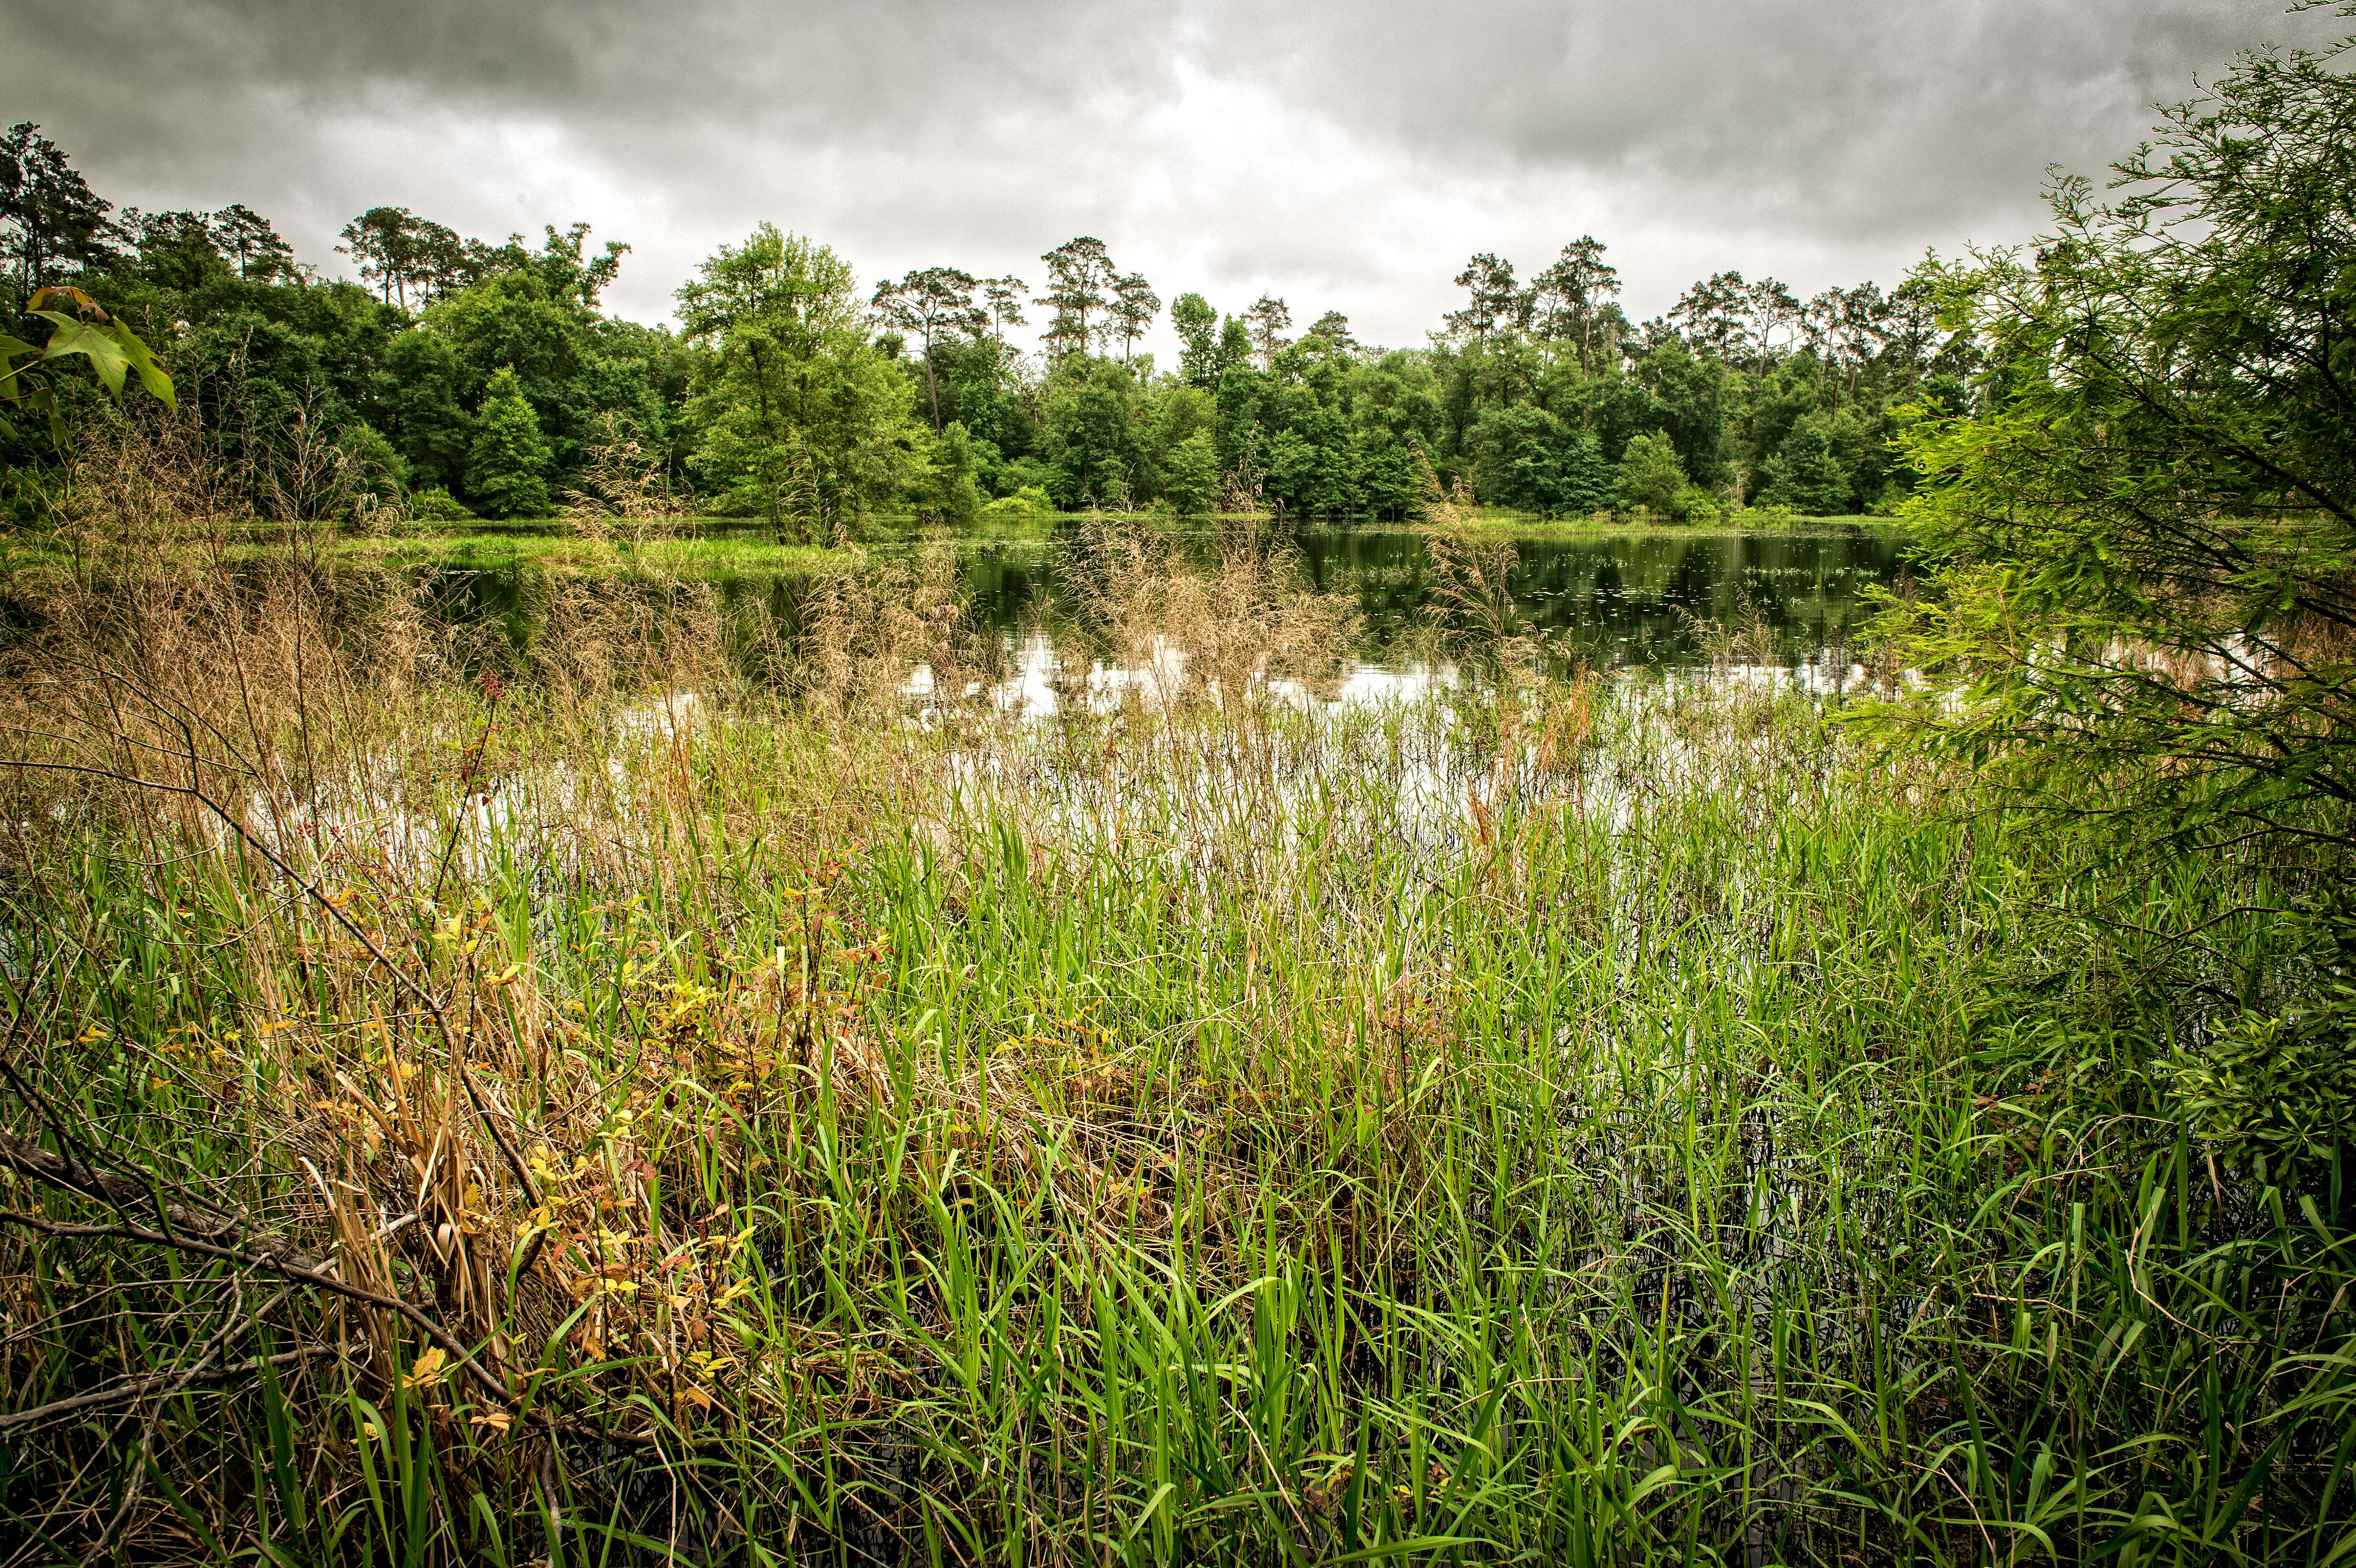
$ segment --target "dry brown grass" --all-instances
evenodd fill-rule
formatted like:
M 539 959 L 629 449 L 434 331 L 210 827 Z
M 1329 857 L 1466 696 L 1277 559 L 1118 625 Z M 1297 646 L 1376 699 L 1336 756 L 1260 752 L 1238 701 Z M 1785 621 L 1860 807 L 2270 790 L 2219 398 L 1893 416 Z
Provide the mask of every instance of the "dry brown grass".
M 1205 571 L 1184 560 L 1181 543 L 1170 536 L 1119 518 L 1092 517 L 1058 561 L 1058 585 L 1086 632 L 1114 665 L 1143 676 L 1129 688 L 1172 709 L 1205 701 L 1248 707 L 1267 696 L 1270 681 L 1290 680 L 1321 690 L 1339 674 L 1357 637 L 1356 606 L 1344 594 L 1317 592 L 1309 586 L 1299 550 L 1257 514 L 1221 519 L 1216 562 Z

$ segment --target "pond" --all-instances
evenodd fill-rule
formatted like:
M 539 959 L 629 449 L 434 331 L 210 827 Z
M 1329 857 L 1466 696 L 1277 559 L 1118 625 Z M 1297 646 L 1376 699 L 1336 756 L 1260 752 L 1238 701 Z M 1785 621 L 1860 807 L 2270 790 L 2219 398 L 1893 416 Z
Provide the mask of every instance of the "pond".
M 1898 535 L 1890 528 L 1847 524 L 1753 532 L 1675 530 L 1511 535 L 1518 559 L 1508 582 L 1518 610 L 1559 661 L 1601 669 L 1675 668 L 1733 656 L 1738 663 L 1793 669 L 1847 670 L 1855 637 L 1871 613 L 1868 589 L 1897 583 L 1906 568 Z M 1312 586 L 1355 597 L 1365 635 L 1360 656 L 1373 665 L 1396 664 L 1398 640 L 1420 621 L 1437 586 L 1424 532 L 1412 527 L 1362 525 L 1302 528 L 1293 538 Z M 1033 643 L 1063 617 L 1056 587 L 1058 557 L 1077 536 L 1074 527 L 1040 539 L 958 541 L 975 612 L 1013 645 Z M 536 566 L 501 570 L 441 569 L 433 573 L 445 616 L 504 618 L 519 644 L 530 638 Z M 735 571 L 713 577 L 725 604 L 762 603 L 790 624 L 807 578 Z M 1171 530 L 1185 558 L 1207 566 L 1217 559 L 1217 537 L 1211 528 Z M 873 548 L 884 552 L 913 549 L 916 541 L 903 538 Z
M 1818 529 L 1750 533 L 1674 531 L 1514 536 L 1518 563 L 1509 581 L 1519 613 L 1562 652 L 1596 667 L 1668 667 L 1705 663 L 1712 636 L 1750 630 L 1751 661 L 1793 667 L 1845 657 L 1869 611 L 1868 587 L 1896 584 L 1905 568 L 1899 539 L 1892 529 L 1841 525 Z M 1355 595 L 1375 661 L 1422 615 L 1435 587 L 1424 533 L 1412 528 L 1367 526 L 1302 529 L 1296 539 L 1315 587 Z M 975 545 L 967 568 L 977 607 L 1002 634 L 1019 638 L 1053 608 L 1055 543 Z M 1190 552 L 1207 563 L 1216 549 L 1210 532 L 1190 536 Z

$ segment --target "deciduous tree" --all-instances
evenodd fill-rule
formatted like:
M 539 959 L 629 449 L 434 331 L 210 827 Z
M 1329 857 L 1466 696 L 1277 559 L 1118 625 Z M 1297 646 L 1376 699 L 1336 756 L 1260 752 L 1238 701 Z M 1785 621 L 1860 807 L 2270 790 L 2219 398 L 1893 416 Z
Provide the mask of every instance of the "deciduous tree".
M 721 488 L 726 505 L 764 515 L 778 539 L 839 538 L 854 517 L 913 480 L 922 471 L 922 428 L 910 418 L 913 389 L 866 335 L 851 269 L 827 247 L 764 222 L 742 246 L 723 246 L 680 293 L 680 316 L 687 338 L 714 350 L 698 379 L 690 411 L 705 431 L 695 465 Z

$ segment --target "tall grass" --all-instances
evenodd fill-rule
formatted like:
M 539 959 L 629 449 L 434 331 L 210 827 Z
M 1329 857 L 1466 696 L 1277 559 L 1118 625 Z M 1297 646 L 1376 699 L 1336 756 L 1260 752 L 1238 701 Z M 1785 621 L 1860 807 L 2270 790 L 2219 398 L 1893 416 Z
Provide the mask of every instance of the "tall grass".
M 2345 1204 L 2329 1179 L 2267 1186 L 2217 1162 L 2171 1115 L 2158 1067 L 2213 1006 L 2294 967 L 2258 906 L 2314 869 L 2270 859 L 2126 865 L 1982 800 L 1966 774 L 1856 746 L 1792 692 L 1501 677 L 1384 704 L 1328 709 L 1244 666 L 1235 622 L 1342 630 L 1258 554 L 1191 588 L 1101 540 L 1087 616 L 1110 646 L 1203 647 L 1194 679 L 1028 719 L 997 708 L 936 571 L 844 585 L 775 656 L 800 682 L 746 681 L 709 602 L 685 594 L 658 621 L 585 583 L 556 605 L 528 668 L 416 635 L 398 595 L 359 614 L 312 572 L 227 578 L 187 566 L 46 622 L 14 669 L 4 946 L 12 1004 L 0 1199 L 0 1542 L 10 1561 L 502 1562 L 1912 1562 L 2334 1563 L 2356 1539 Z M 913 712 L 902 688 L 916 656 L 956 663 L 986 699 Z

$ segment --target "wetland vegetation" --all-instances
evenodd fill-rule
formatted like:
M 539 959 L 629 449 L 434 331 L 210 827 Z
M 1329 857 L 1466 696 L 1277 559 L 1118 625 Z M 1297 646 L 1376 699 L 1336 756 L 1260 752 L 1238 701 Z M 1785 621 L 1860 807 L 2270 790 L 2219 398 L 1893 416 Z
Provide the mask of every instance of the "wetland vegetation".
M 17 250 L 37 337 L 10 349 L 12 538 L 0 705 L 0 1551 L 9 1562 L 367 1563 L 2343 1563 L 2356 1549 L 2356 1076 L 2351 693 L 2356 693 L 2355 94 L 2336 57 L 2255 57 L 2163 124 L 2108 200 L 2064 184 L 2046 247 L 1934 265 L 1855 309 L 1870 343 L 1848 362 L 1728 275 L 1656 332 L 1618 320 L 1601 247 L 1580 240 L 1528 292 L 1479 257 L 1443 342 L 1362 355 L 1333 322 L 1287 344 L 1280 301 L 1229 322 L 1180 300 L 1190 363 L 1162 376 L 1131 352 L 1152 291 L 1077 241 L 1053 253 L 1053 362 L 1023 373 L 1001 354 L 1015 281 L 910 275 L 860 306 L 839 258 L 775 230 L 721 254 L 683 294 L 681 338 L 597 315 L 618 251 L 487 249 L 388 210 L 353 226 L 373 291 L 287 275 L 265 226 L 166 213 L 105 238 Z M 574 357 L 547 375 L 498 358 L 510 314 Z M 1896 524 L 1798 522 L 1743 499 L 1836 514 L 1888 499 Z M 1494 502 L 1647 526 L 1505 525 Z M 778 364 L 815 368 L 780 409 Z

